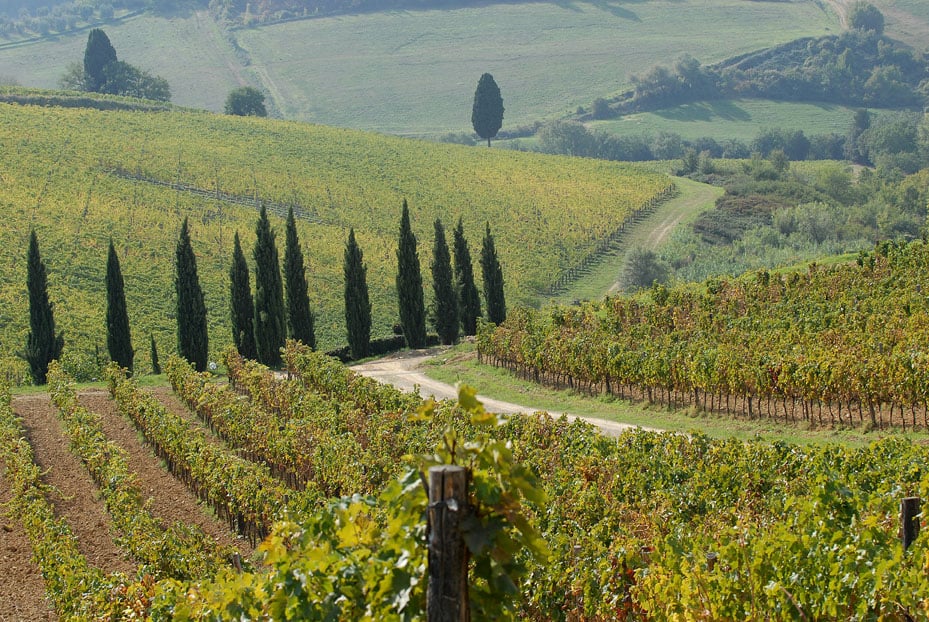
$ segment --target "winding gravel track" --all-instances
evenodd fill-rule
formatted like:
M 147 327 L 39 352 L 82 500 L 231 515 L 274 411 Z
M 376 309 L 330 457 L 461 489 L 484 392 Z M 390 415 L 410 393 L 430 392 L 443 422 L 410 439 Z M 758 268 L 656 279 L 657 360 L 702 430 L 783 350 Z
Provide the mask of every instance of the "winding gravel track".
M 400 352 L 377 360 L 349 367 L 355 372 L 374 379 L 382 383 L 392 385 L 406 392 L 412 392 L 417 386 L 423 398 L 434 397 L 438 399 L 457 399 L 457 389 L 453 386 L 431 379 L 420 371 L 421 365 L 435 356 L 441 350 L 427 349 Z M 605 435 L 616 436 L 631 428 L 652 429 L 595 418 L 585 417 L 554 411 L 546 411 L 554 417 L 558 417 L 563 414 L 570 420 L 581 419 L 599 428 Z M 501 414 L 530 413 L 545 410 L 528 405 L 520 405 L 477 395 L 487 411 Z

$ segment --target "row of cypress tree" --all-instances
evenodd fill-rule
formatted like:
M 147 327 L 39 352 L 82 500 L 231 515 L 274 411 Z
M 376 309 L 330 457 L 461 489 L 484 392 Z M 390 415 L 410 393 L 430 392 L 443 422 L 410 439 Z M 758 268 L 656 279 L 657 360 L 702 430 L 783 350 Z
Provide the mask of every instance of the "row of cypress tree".
M 316 348 L 313 312 L 310 308 L 304 262 L 292 208 L 287 217 L 283 282 L 281 276 L 274 233 L 263 206 L 256 227 L 256 241 L 253 253 L 256 269 L 256 291 L 252 299 L 248 266 L 236 231 L 230 271 L 230 311 L 234 345 L 243 356 L 273 366 L 281 365 L 280 350 L 288 336 Z M 441 220 L 435 220 L 432 271 L 434 299 L 428 315 L 443 344 L 455 343 L 460 335 L 475 335 L 481 308 L 461 219 L 454 232 L 454 267 Z M 175 253 L 175 284 L 178 352 L 201 372 L 207 368 L 208 350 L 207 312 L 190 237 L 187 218 L 181 226 Z M 34 383 L 45 384 L 48 364 L 62 355 L 64 336 L 56 331 L 52 305 L 48 298 L 46 269 L 39 252 L 36 231 L 31 232 L 27 263 L 27 288 L 29 293 L 30 327 L 25 350 L 19 354 L 28 362 Z M 416 238 L 411 229 L 408 205 L 404 199 L 397 252 L 398 268 L 396 282 L 402 331 L 408 347 L 417 349 L 426 345 L 426 313 Z M 371 314 L 363 255 L 351 228 L 344 253 L 345 315 L 348 342 L 352 358 L 359 359 L 369 355 Z M 107 305 L 106 320 L 109 359 L 132 372 L 134 359 L 122 272 L 112 239 L 108 249 L 106 276 Z M 488 320 L 499 324 L 506 318 L 502 273 L 488 223 L 483 241 L 481 261 Z M 158 372 L 157 346 L 151 335 L 152 364 Z

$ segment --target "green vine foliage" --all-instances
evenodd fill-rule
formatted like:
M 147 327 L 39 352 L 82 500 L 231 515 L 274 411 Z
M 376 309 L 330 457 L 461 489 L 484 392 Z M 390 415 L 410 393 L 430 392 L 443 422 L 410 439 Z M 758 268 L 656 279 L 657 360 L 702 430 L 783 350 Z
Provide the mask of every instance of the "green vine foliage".
M 195 620 L 212 619 L 337 620 L 419 620 L 424 618 L 427 569 L 426 530 L 427 499 L 421 470 L 411 467 L 400 477 L 390 482 L 379 496 L 352 496 L 329 502 L 324 508 L 297 522 L 289 518 L 275 524 L 271 535 L 259 546 L 267 571 L 248 573 L 221 572 L 214 581 L 205 583 L 162 582 L 158 586 L 152 609 L 153 619 Z M 449 426 L 433 455 L 420 458 L 417 465 L 424 469 L 437 464 L 462 464 L 471 469 L 471 517 L 466 521 L 464 538 L 471 554 L 470 607 L 476 619 L 515 619 L 520 581 L 527 573 L 529 559 L 544 563 L 549 549 L 533 524 L 524 502 L 543 505 L 546 498 L 532 472 L 516 463 L 509 441 L 496 440 L 492 433 L 502 423 L 496 415 L 487 413 L 476 399 L 474 388 L 462 387 L 458 405 L 480 431 L 473 439 Z M 428 401 L 413 417 L 420 420 L 436 417 L 437 404 Z

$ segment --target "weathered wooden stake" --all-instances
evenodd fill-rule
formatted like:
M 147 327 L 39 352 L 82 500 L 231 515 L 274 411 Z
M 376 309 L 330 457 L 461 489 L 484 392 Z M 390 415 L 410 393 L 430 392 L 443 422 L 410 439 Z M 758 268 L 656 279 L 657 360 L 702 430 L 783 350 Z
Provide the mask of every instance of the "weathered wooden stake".
M 920 497 L 907 497 L 902 500 L 900 513 L 901 517 L 901 537 L 904 550 L 908 548 L 916 538 L 919 532 Z
M 460 524 L 467 515 L 468 509 L 467 498 L 468 472 L 464 467 L 447 465 L 429 468 L 429 523 L 427 613 L 427 622 L 468 622 L 470 618 L 468 602 L 468 552 L 460 531 Z

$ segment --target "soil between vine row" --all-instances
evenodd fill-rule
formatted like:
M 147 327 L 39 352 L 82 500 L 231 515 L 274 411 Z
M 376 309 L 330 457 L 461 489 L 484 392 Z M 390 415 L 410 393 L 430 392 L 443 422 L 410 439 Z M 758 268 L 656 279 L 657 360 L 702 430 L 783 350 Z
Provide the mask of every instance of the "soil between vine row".
M 22 418 L 27 438 L 32 446 L 37 464 L 45 471 L 44 482 L 53 488 L 49 498 L 57 516 L 65 518 L 78 540 L 79 549 L 89 562 L 107 572 L 120 571 L 132 575 L 137 567 L 111 538 L 111 522 L 95 485 L 78 457 L 70 451 L 68 438 L 58 418 L 56 409 L 47 394 L 14 397 L 12 404 L 15 413 Z M 255 552 L 248 541 L 235 535 L 179 481 L 172 476 L 144 443 L 133 426 L 119 415 L 114 403 L 102 389 L 79 392 L 80 405 L 101 416 L 101 423 L 107 438 L 127 452 L 130 470 L 134 472 L 151 513 L 167 526 L 177 521 L 197 526 L 222 545 L 234 547 L 243 558 L 251 558 Z M 3 577 L 0 581 L 0 622 L 27 620 L 45 621 L 58 619 L 45 596 L 45 586 L 38 567 L 32 560 L 32 547 L 19 519 L 5 514 L 11 495 L 10 484 L 0 467 L 0 501 L 4 514 L 0 515 L 0 561 Z M 156 397 L 173 411 L 184 407 L 169 391 L 155 391 Z

